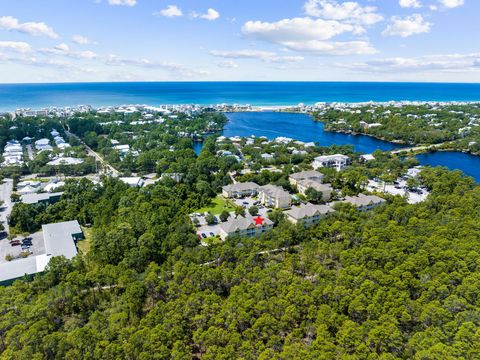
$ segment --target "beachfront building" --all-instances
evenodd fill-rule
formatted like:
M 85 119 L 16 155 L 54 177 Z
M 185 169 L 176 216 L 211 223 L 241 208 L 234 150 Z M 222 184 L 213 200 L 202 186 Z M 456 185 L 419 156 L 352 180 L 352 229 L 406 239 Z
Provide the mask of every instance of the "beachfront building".
M 289 208 L 291 205 L 291 195 L 287 192 L 281 187 L 269 184 L 264 186 L 260 187 L 258 191 L 258 195 L 260 200 L 263 205 L 268 207 L 281 209 L 285 208 Z
M 224 240 L 229 236 L 250 237 L 257 237 L 264 233 L 273 228 L 273 222 L 267 218 L 262 219 L 262 224 L 258 224 L 252 216 L 248 216 L 244 217 L 240 217 L 233 219 L 221 224 L 219 233 L 221 238 Z
M 287 219 L 294 224 L 302 223 L 307 227 L 317 223 L 324 218 L 329 214 L 336 211 L 329 206 L 325 205 L 315 205 L 308 203 L 303 205 L 293 208 L 285 212 Z
M 356 207 L 360 211 L 368 211 L 373 209 L 387 202 L 386 200 L 375 195 L 370 195 L 360 194 L 354 197 L 347 196 L 343 202 L 345 203 L 349 203 Z
M 339 154 L 334 154 L 336 155 L 331 155 L 319 156 L 314 159 L 314 161 L 312 165 L 314 169 L 316 169 L 324 167 L 334 168 L 338 171 L 344 168 L 349 165 L 350 161 L 350 159 L 348 156 Z
M 228 198 L 242 198 L 248 196 L 255 196 L 257 193 L 260 186 L 253 182 L 247 182 L 243 183 L 238 183 L 225 186 L 222 189 L 222 195 Z
M 323 174 L 317 171 L 313 170 L 309 171 L 305 171 L 294 173 L 289 176 L 289 181 L 292 186 L 297 186 L 297 183 L 302 180 L 312 180 L 322 184 L 324 178 Z

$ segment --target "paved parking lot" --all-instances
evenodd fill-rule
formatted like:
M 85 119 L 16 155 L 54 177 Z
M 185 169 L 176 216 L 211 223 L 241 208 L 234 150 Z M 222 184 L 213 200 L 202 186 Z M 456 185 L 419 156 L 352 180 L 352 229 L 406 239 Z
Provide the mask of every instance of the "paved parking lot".
M 377 191 L 387 193 L 393 195 L 407 196 L 408 203 L 413 204 L 425 201 L 429 194 L 428 191 L 420 189 L 418 192 L 409 191 L 406 186 L 406 181 L 399 179 L 397 185 L 388 184 L 384 186 L 384 184 L 369 179 L 369 183 L 366 190 L 373 191 Z
M 12 246 L 9 241 L 5 237 L 5 239 L 0 240 L 0 263 L 8 262 L 7 261 L 5 256 L 10 255 L 14 257 L 18 257 L 23 250 L 21 245 L 16 246 Z M 41 255 L 45 253 L 45 246 L 43 238 L 43 232 L 39 232 L 35 233 L 26 237 L 31 239 L 32 244 L 27 250 L 32 252 L 31 256 Z M 25 237 L 18 237 L 17 240 L 23 240 Z
M 192 221 L 196 217 L 199 221 L 201 225 L 197 228 L 196 232 L 200 239 L 202 240 L 209 237 L 215 236 L 219 236 L 220 232 L 221 221 L 218 216 L 216 216 L 217 222 L 216 224 L 208 225 L 205 220 L 205 214 L 201 214 L 200 216 L 196 216 L 192 214 L 190 217 Z M 249 214 L 248 209 L 255 204 L 258 203 L 258 200 L 250 197 L 248 197 L 241 199 L 232 199 L 233 202 L 238 206 L 244 207 L 247 215 Z M 258 206 L 259 210 L 258 214 L 263 217 L 267 217 L 269 209 L 266 208 L 260 204 L 254 206 Z M 230 217 L 227 221 L 235 217 L 235 213 L 231 211 Z M 204 233 L 205 237 L 202 236 Z

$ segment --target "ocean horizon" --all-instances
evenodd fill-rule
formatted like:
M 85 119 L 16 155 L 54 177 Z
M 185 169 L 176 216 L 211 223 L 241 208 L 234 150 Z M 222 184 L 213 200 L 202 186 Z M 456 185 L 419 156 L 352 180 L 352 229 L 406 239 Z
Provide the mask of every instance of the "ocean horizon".
M 261 81 L 233 82 L 229 81 L 187 82 L 105 82 L 0 84 L 0 111 L 13 111 L 19 108 L 37 109 L 56 106 L 60 107 L 82 105 L 90 105 L 95 107 L 137 104 L 159 105 L 164 104 L 188 104 L 209 105 L 226 103 L 231 104 L 249 104 L 255 106 L 284 106 L 302 103 L 309 105 L 319 102 L 338 102 L 353 103 L 360 102 L 419 101 L 447 102 L 451 101 L 466 102 L 480 102 L 480 83 L 381 82 L 355 82 Z

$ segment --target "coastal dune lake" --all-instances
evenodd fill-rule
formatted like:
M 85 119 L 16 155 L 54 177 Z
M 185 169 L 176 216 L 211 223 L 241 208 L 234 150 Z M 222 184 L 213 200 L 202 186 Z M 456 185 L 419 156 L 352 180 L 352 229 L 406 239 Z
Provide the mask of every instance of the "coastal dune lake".
M 320 146 L 341 145 L 352 145 L 357 152 L 370 153 L 379 150 L 386 151 L 401 148 L 401 145 L 380 140 L 364 135 L 355 135 L 324 131 L 324 123 L 313 121 L 308 114 L 273 112 L 239 112 L 226 114 L 229 120 L 222 134 L 227 137 L 238 136 L 247 136 L 254 135 L 258 137 L 265 136 L 270 139 L 278 137 L 287 137 L 306 142 L 318 142 Z M 460 152 L 435 152 L 416 156 L 422 165 L 435 166 L 444 166 L 453 170 L 457 169 L 463 171 L 466 175 L 474 177 L 476 181 L 480 183 L 480 157 Z

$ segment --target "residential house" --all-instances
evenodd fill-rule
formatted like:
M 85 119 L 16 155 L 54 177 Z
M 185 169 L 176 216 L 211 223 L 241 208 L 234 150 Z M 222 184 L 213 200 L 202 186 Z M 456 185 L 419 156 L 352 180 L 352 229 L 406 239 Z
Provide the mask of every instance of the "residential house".
M 370 195 L 360 194 L 354 197 L 347 196 L 343 202 L 345 203 L 349 203 L 356 207 L 360 211 L 366 211 L 371 210 L 387 202 L 386 200 L 375 195 Z
M 256 222 L 252 216 L 247 216 L 245 217 L 239 217 L 235 219 L 232 219 L 220 225 L 220 237 L 224 240 L 229 236 L 252 237 L 257 237 L 269 230 L 273 229 L 273 222 L 267 218 L 263 219 L 262 225 L 256 223 Z
M 305 180 L 313 180 L 317 182 L 322 183 L 324 178 L 324 175 L 317 171 L 313 170 L 311 171 L 305 171 L 294 173 L 289 176 L 289 181 L 292 186 L 296 186 L 298 181 Z
M 288 220 L 294 224 L 302 223 L 307 227 L 319 222 L 323 218 L 329 214 L 336 211 L 329 206 L 325 205 L 314 205 L 308 202 L 307 204 L 295 207 L 285 212 Z
M 222 189 L 222 193 L 224 197 L 231 198 L 241 198 L 247 196 L 252 196 L 256 195 L 260 186 L 253 182 L 246 182 L 244 183 L 238 183 L 225 186 Z
M 323 184 L 318 182 L 314 180 L 300 180 L 297 184 L 297 188 L 300 194 L 306 196 L 307 192 L 308 189 L 312 188 L 316 190 L 317 191 L 322 193 L 322 201 L 326 201 L 330 200 L 333 190 L 333 189 L 330 184 Z
M 275 208 L 289 208 L 291 205 L 291 195 L 287 192 L 281 187 L 269 184 L 264 186 L 260 187 L 258 191 L 260 202 L 265 206 Z
M 312 165 L 314 169 L 317 169 L 323 167 L 336 168 L 337 170 L 338 171 L 344 168 L 349 165 L 350 161 L 350 159 L 348 156 L 339 154 L 334 154 L 336 155 L 331 155 L 319 156 L 314 159 L 314 161 Z

